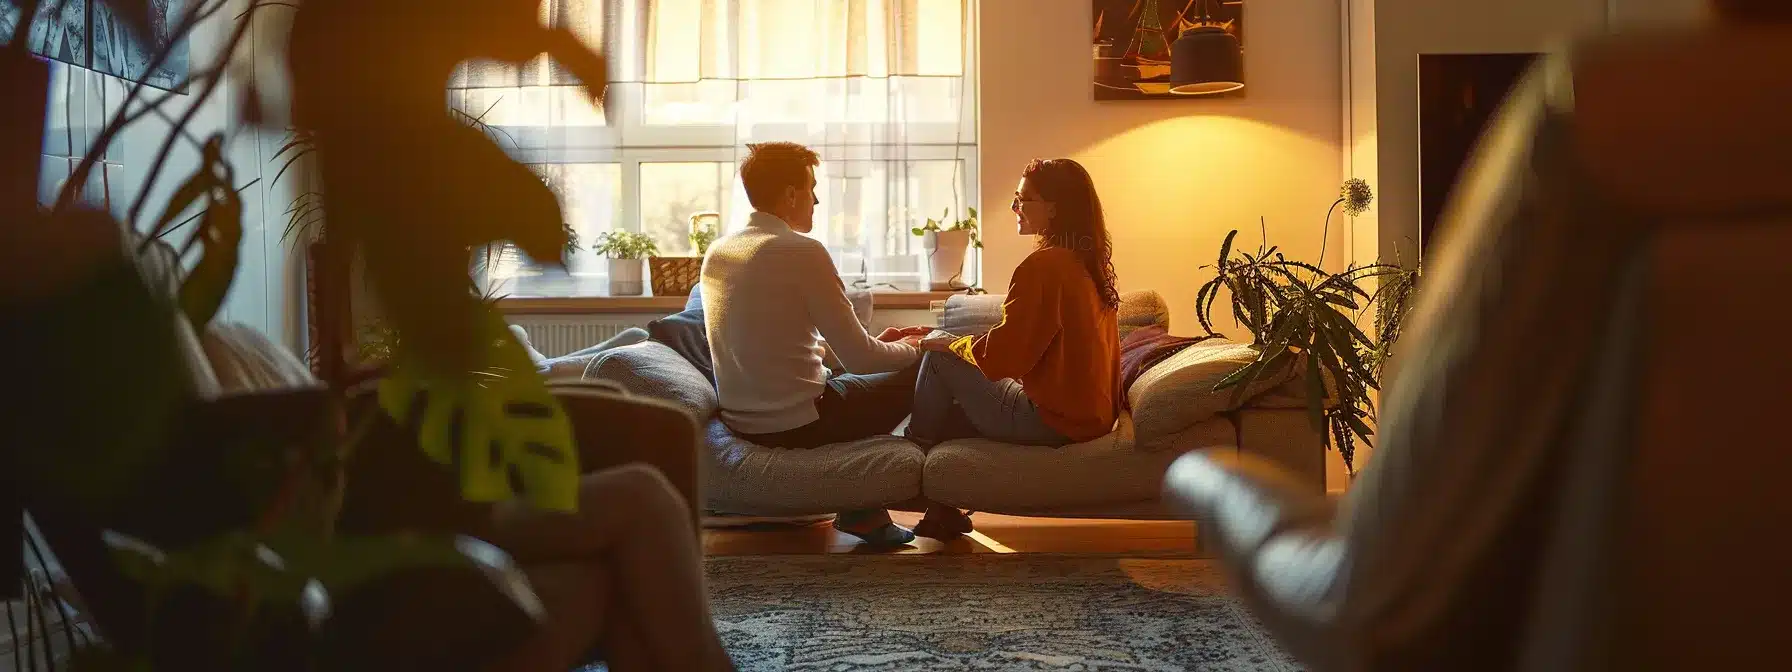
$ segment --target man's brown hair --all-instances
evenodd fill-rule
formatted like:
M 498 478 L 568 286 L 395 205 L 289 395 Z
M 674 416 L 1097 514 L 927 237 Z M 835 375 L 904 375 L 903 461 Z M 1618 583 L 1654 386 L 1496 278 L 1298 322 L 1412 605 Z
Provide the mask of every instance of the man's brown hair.
M 747 145 L 749 152 L 740 167 L 740 177 L 749 202 L 756 210 L 767 211 L 775 206 L 783 194 L 783 188 L 788 187 L 801 191 L 807 188 L 810 169 L 819 166 L 820 158 L 815 151 L 796 143 L 779 141 Z

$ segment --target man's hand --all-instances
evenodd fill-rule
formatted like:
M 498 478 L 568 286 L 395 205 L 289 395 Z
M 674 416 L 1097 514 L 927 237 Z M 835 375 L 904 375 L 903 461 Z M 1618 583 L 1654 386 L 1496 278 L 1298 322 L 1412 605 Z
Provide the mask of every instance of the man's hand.
M 919 335 L 911 335 L 900 338 L 900 342 L 911 347 L 920 348 L 924 337 Z
M 926 350 L 940 352 L 950 352 L 950 346 L 957 341 L 960 337 L 947 333 L 942 332 L 938 335 L 930 336 L 921 339 L 917 347 Z
M 878 336 L 878 340 L 885 342 L 895 342 L 902 341 L 914 346 L 914 342 L 909 342 L 911 337 L 917 341 L 932 331 L 933 327 L 921 326 L 913 326 L 898 328 L 892 327 L 885 330 Z

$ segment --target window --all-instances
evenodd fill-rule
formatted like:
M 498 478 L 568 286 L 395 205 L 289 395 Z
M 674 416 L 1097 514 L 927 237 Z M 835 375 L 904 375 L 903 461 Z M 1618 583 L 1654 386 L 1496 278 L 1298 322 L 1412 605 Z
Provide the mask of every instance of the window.
M 583 243 L 608 230 L 643 231 L 654 237 L 663 255 L 696 254 L 687 237 L 689 215 L 706 209 L 722 213 L 725 231 L 738 230 L 752 210 L 738 182 L 738 164 L 749 143 L 780 139 L 804 143 L 822 155 L 814 236 L 829 248 L 848 282 L 903 289 L 926 288 L 925 251 L 909 229 L 948 210 L 956 220 L 976 201 L 974 0 L 549 0 L 542 4 L 543 22 L 572 30 L 612 59 L 612 78 L 602 105 L 592 103 L 569 75 L 544 58 L 520 68 L 468 63 L 450 85 L 448 104 L 491 125 L 498 141 L 520 161 L 535 167 L 560 196 L 572 228 Z M 537 269 L 508 251 L 487 269 L 488 288 L 514 296 L 602 296 L 607 265 L 587 250 L 576 253 L 565 271 Z

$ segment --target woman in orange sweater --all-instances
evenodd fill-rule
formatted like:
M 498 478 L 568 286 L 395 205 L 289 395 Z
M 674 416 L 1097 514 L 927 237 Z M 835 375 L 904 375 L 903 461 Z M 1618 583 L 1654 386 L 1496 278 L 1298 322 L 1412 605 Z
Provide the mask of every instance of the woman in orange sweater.
M 1017 217 L 1018 233 L 1038 237 L 1038 247 L 1015 269 L 1003 307 L 1003 321 L 984 335 L 961 337 L 937 331 L 922 342 L 923 356 L 908 436 L 923 448 L 967 434 L 1022 445 L 1057 446 L 1092 440 L 1110 432 L 1121 409 L 1116 279 L 1101 206 L 1088 171 L 1071 159 L 1034 160 L 1026 167 L 1011 206 Z M 916 532 L 968 533 L 970 522 L 955 510 L 936 506 Z

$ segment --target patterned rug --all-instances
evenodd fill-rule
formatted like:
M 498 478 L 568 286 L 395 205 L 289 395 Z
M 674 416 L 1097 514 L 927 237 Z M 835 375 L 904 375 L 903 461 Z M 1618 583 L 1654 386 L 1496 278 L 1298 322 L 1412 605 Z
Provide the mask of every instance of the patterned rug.
M 714 557 L 707 560 L 713 610 L 726 647 L 742 671 L 809 670 L 844 672 L 931 670 L 1100 670 L 1105 671 L 1298 670 L 1300 666 L 1279 650 L 1239 601 L 1227 595 L 1221 574 L 1210 561 L 1187 559 L 1123 559 L 1084 556 L 992 555 Z

